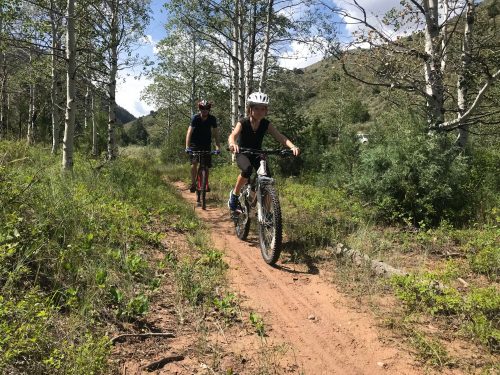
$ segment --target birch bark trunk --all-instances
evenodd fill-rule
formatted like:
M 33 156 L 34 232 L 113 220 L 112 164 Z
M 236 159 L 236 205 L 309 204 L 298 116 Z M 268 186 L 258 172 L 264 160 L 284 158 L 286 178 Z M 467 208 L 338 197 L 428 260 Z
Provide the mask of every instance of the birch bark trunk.
M 429 126 L 434 126 L 443 122 L 444 118 L 443 105 L 444 92 L 443 77 L 441 69 L 441 54 L 439 50 L 441 47 L 441 43 L 439 43 L 440 34 L 439 21 L 439 7 L 438 0 L 423 0 L 423 6 L 425 10 L 426 26 L 424 30 L 425 38 L 425 51 L 428 57 L 425 63 L 425 74 L 427 101 L 428 121 Z
M 196 111 L 196 105 L 195 101 L 196 99 L 196 73 L 197 75 L 196 64 L 197 60 L 196 59 L 196 41 L 194 36 L 193 35 L 192 42 L 192 59 L 191 64 L 192 68 L 191 85 L 191 91 L 190 95 L 191 103 L 191 118 L 195 115 Z
M 107 156 L 108 160 L 112 160 L 116 158 L 117 154 L 115 137 L 116 115 L 116 79 L 118 67 L 118 45 L 119 23 L 118 17 L 119 7 L 119 2 L 116 0 L 110 1 L 111 9 L 111 27 L 110 31 L 111 35 L 110 52 L 110 67 L 108 87 L 108 129 L 107 152 Z
M 267 74 L 268 58 L 270 43 L 271 20 L 273 9 L 274 4 L 274 0 L 269 0 L 268 5 L 266 21 L 266 27 L 264 45 L 264 50 L 262 56 L 262 67 L 260 80 L 259 85 L 259 91 L 263 93 L 266 89 Z
M 94 94 L 92 91 L 90 101 L 91 101 L 90 108 L 91 106 L 91 110 L 92 132 L 92 150 L 91 154 L 93 157 L 97 157 L 99 155 L 98 144 L 97 124 L 95 120 L 95 107 L 94 98 Z
M 246 97 L 245 96 L 246 92 L 245 87 L 245 54 L 244 31 L 244 25 L 245 13 L 244 4 L 243 0 L 237 0 L 237 7 L 236 5 L 237 12 L 236 16 L 237 24 L 236 31 L 237 29 L 237 36 L 238 52 L 237 57 L 238 71 L 239 69 L 238 76 L 239 81 L 238 86 L 238 117 L 240 118 L 244 116 L 245 101 Z
M 257 14 L 257 3 L 254 1 L 252 5 L 251 12 L 251 17 L 252 21 L 250 24 L 250 28 L 248 38 L 247 70 L 246 75 L 246 81 L 245 85 L 246 89 L 246 93 L 245 98 L 247 98 L 252 91 L 253 93 L 253 84 L 255 65 L 256 43 L 256 36 Z
M 458 78 L 457 85 L 458 91 L 457 99 L 459 110 L 459 115 L 460 117 L 464 115 L 468 108 L 467 97 L 471 76 L 470 71 L 472 44 L 472 37 L 474 18 L 474 0 L 468 0 L 467 3 L 466 20 L 464 28 L 464 34 L 461 59 L 461 72 Z M 457 144 L 461 147 L 465 147 L 468 140 L 469 130 L 467 125 L 462 125 L 458 130 Z
M 7 64 L 6 53 L 2 50 L 0 53 L 0 64 L 1 68 L 0 87 L 0 140 L 4 138 L 7 132 L 8 104 L 7 84 L 8 80 L 7 74 Z M 1 18 L 0 21 L 0 33 L 2 32 L 1 27 Z
M 33 73 L 31 73 L 32 78 L 29 87 L 29 106 L 28 115 L 27 138 L 27 142 L 30 146 L 35 143 L 35 128 L 36 114 L 37 116 L 36 109 L 36 98 L 35 100 L 36 92 L 36 85 L 34 81 Z M 32 53 L 30 50 L 30 65 L 32 65 L 33 58 L 32 57 Z
M 60 96 L 60 72 L 57 63 L 58 63 L 57 59 L 59 55 L 59 50 L 61 47 L 59 36 L 59 32 L 58 21 L 54 11 L 55 5 L 53 0 L 51 0 L 51 12 L 50 16 L 51 20 L 52 46 L 51 69 L 51 106 L 52 128 L 52 146 L 51 153 L 56 154 L 59 148 L 60 138 L 59 139 L 60 127 L 59 104 Z
M 75 0 L 68 0 L 67 5 L 67 11 L 66 15 L 67 19 L 66 42 L 67 74 L 67 95 L 65 119 L 65 126 L 63 142 L 63 149 L 62 166 L 64 170 L 71 171 L 74 163 L 73 159 L 74 147 L 74 132 L 75 124 L 76 104 L 75 100 L 76 88 L 75 75 L 76 77 L 76 54 L 75 9 Z
M 2 48 L 0 52 L 0 65 L 1 69 L 0 74 L 1 74 L 0 79 L 0 140 L 4 139 L 4 134 L 6 134 L 6 130 L 7 126 L 6 124 L 7 112 L 7 89 L 6 91 L 7 83 L 7 63 L 5 50 Z M 3 17 L 0 17 L 0 37 L 3 37 L 4 30 Z M 4 12 L 3 11 L 3 4 L 0 4 L 0 13 Z

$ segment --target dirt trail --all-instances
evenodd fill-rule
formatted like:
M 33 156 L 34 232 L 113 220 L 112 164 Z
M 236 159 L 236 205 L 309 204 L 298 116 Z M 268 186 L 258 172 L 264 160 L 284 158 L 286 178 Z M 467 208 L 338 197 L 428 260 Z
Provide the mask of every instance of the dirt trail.
M 354 302 L 338 292 L 333 285 L 322 280 L 321 272 L 308 273 L 306 266 L 294 264 L 279 264 L 274 268 L 266 265 L 261 257 L 256 235 L 252 231 L 247 242 L 239 240 L 234 233 L 234 226 L 229 217 L 227 210 L 216 207 L 211 202 L 206 211 L 196 208 L 198 214 L 209 226 L 215 247 L 224 251 L 229 265 L 229 275 L 232 289 L 244 300 L 244 304 L 263 317 L 269 342 L 277 345 L 286 344 L 291 346 L 290 363 L 294 363 L 306 374 L 422 374 L 414 360 L 409 353 L 397 348 L 395 343 L 382 342 L 373 316 L 355 309 Z M 177 185 L 183 197 L 195 205 L 195 194 L 189 193 L 183 184 Z

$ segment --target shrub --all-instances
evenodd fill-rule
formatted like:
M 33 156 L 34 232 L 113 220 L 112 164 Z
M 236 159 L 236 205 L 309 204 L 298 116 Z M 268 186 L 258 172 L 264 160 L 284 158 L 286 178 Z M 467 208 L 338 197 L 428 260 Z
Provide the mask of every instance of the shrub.
M 467 188 L 469 181 L 470 162 L 468 158 L 457 153 L 448 138 L 443 135 L 427 136 L 424 126 L 417 123 L 411 117 L 405 119 L 396 126 L 390 125 L 390 130 L 397 130 L 391 134 L 385 129 L 374 136 L 374 142 L 361 152 L 359 168 L 356 169 L 353 188 L 362 197 L 376 206 L 380 217 L 387 221 L 402 221 L 411 223 L 415 226 L 426 225 L 436 225 L 445 218 L 452 223 L 460 223 L 472 217 L 471 206 L 474 201 L 472 194 Z
M 366 106 L 359 100 L 355 100 L 348 104 L 345 110 L 348 120 L 352 123 L 362 123 L 366 122 L 370 119 L 370 115 Z

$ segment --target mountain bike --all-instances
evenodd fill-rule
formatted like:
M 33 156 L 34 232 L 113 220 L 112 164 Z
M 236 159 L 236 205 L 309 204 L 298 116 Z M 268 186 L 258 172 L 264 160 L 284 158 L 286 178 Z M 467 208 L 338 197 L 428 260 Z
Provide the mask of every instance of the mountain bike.
M 212 154 L 218 154 L 221 152 L 217 151 L 198 150 L 194 150 L 189 152 L 191 154 L 196 157 L 198 164 L 197 177 L 196 186 L 197 202 L 197 206 L 201 206 L 203 210 L 206 210 L 206 193 L 209 186 L 208 181 L 209 175 L 208 156 Z
M 268 175 L 267 160 L 267 155 L 279 155 L 284 156 L 293 155 L 292 150 L 257 150 L 244 148 L 240 148 L 240 153 L 251 155 L 258 155 L 260 159 L 260 166 L 255 174 L 251 177 L 246 185 L 242 187 L 240 194 L 240 204 L 242 209 L 241 213 L 233 215 L 236 234 L 239 239 L 245 240 L 248 236 L 251 222 L 251 212 L 255 211 L 259 233 L 259 241 L 261 250 L 261 254 L 266 263 L 272 265 L 276 263 L 280 256 L 282 244 L 282 220 L 280 203 L 276 188 L 274 184 L 274 179 Z

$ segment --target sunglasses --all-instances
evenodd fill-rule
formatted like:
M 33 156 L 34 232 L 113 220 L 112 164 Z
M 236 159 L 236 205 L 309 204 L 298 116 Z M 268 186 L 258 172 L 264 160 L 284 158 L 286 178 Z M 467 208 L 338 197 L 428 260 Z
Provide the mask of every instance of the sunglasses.
M 210 110 L 210 107 L 206 107 L 200 106 L 199 109 L 202 110 Z

